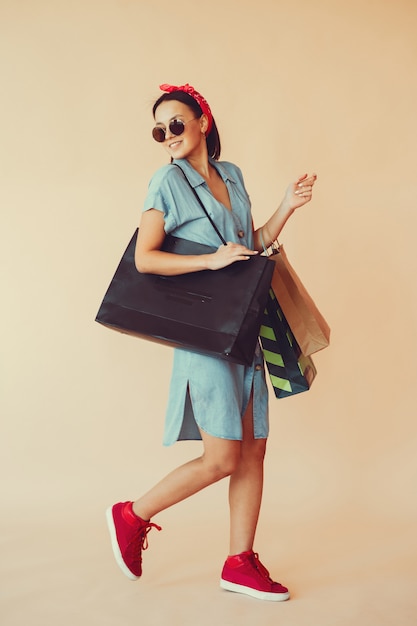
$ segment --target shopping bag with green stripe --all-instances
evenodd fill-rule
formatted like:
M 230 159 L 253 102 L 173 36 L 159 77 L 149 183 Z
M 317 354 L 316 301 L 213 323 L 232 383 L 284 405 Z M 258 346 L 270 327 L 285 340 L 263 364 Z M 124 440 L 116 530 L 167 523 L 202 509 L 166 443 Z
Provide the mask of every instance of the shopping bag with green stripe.
M 271 288 L 260 331 L 260 336 L 264 357 L 276 398 L 282 398 L 300 393 L 309 390 L 317 372 L 311 357 L 303 355 L 274 294 Z

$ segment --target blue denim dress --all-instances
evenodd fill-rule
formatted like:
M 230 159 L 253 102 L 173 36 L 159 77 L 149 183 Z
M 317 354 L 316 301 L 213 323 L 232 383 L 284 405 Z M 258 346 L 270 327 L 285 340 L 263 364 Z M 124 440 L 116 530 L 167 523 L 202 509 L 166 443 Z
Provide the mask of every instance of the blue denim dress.
M 258 343 L 252 366 L 238 365 L 215 357 L 195 353 L 181 349 L 175 349 L 163 441 L 164 445 L 170 445 L 180 440 L 196 440 L 201 438 L 199 429 L 215 437 L 233 440 L 242 440 L 242 420 L 253 389 L 253 417 L 255 438 L 266 438 L 269 432 L 268 397 L 262 353 Z M 151 179 L 143 210 L 156 209 L 164 213 L 166 233 L 215 247 L 219 246 L 221 242 L 178 168 L 167 164 L 158 170 Z M 232 212 L 213 197 L 204 179 L 185 159 L 174 160 L 180 166 L 199 195 L 207 211 L 226 240 L 243 244 L 253 250 L 253 239 L 251 207 L 240 169 L 231 163 L 211 161 L 228 188 Z

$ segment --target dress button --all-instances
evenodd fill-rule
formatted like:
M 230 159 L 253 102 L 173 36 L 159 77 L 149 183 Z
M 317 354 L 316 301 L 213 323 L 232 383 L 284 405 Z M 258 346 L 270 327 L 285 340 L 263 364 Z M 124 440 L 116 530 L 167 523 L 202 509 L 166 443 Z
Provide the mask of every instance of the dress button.
M 255 370 L 258 371 L 262 370 L 263 366 L 259 364 L 258 363 L 255 367 Z
M 239 230 L 238 233 L 237 232 L 239 238 L 243 238 L 245 233 L 244 232 L 243 230 Z

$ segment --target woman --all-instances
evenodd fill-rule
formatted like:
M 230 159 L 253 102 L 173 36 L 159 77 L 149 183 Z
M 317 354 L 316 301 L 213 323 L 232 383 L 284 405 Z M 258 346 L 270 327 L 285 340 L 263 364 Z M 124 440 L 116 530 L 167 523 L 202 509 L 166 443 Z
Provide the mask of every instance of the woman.
M 185 350 L 175 350 L 173 371 L 165 426 L 164 445 L 183 439 L 202 439 L 203 455 L 177 468 L 136 501 L 116 504 L 106 512 L 114 554 L 121 569 L 133 581 L 142 575 L 141 551 L 147 548 L 147 534 L 153 528 L 162 529 L 150 520 L 158 513 L 223 478 L 229 477 L 230 549 L 221 574 L 221 587 L 267 600 L 279 601 L 289 599 L 289 589 L 272 580 L 253 549 L 263 487 L 263 464 L 268 433 L 267 390 L 261 350 L 258 346 L 251 366 L 238 365 L 207 355 L 196 354 Z M 245 262 L 275 240 L 294 210 L 310 201 L 316 175 L 304 175 L 289 186 L 282 202 L 262 228 L 254 230 L 249 200 L 239 168 L 228 162 L 219 163 L 220 141 L 216 125 L 207 101 L 190 85 L 179 86 L 161 85 L 162 94 L 153 107 L 155 123 L 152 137 L 162 144 L 172 161 L 181 167 L 227 242 L 211 254 L 184 256 L 161 251 L 166 232 L 218 248 L 218 238 L 211 224 L 192 196 L 187 182 L 177 166 L 166 165 L 157 171 L 150 183 L 139 230 L 135 259 L 139 272 L 174 275 L 205 270 L 216 270 L 237 262 Z

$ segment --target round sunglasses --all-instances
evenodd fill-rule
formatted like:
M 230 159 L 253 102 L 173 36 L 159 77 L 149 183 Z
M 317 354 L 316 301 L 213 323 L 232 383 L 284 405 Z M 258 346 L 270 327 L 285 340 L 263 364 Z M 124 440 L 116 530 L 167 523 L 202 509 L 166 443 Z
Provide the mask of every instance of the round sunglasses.
M 168 126 L 169 130 L 173 135 L 178 136 L 182 134 L 185 129 L 185 125 L 194 120 L 199 118 L 193 118 L 185 122 L 180 119 L 175 119 L 171 120 Z M 166 131 L 163 127 L 155 126 L 152 131 L 152 135 L 156 142 L 164 142 L 166 138 Z

